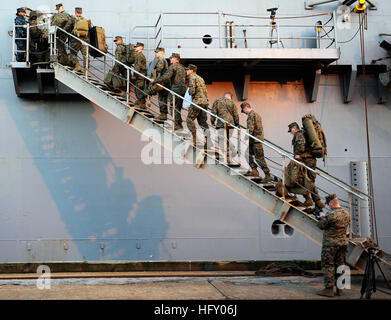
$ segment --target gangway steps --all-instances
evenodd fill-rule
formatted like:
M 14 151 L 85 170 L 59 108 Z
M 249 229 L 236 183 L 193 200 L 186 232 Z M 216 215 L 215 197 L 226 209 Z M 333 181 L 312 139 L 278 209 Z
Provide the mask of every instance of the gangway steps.
M 168 145 L 165 139 L 156 139 L 152 135 L 150 138 L 193 165 L 237 193 L 274 216 L 276 220 L 280 220 L 303 234 L 308 238 L 321 245 L 323 233 L 316 225 L 317 220 L 309 213 L 307 208 L 300 206 L 301 202 L 296 198 L 291 199 L 275 196 L 275 182 L 263 184 L 258 177 L 247 177 L 243 175 L 239 164 L 231 165 L 224 164 L 210 154 L 216 151 L 207 152 L 201 148 L 192 145 L 192 139 L 189 139 L 189 134 L 172 130 L 172 125 L 169 121 L 161 122 L 154 121 L 153 114 L 146 110 L 138 110 L 133 107 L 133 102 L 126 104 L 126 99 L 106 89 L 104 85 L 95 79 L 88 78 L 69 69 L 58 63 L 54 63 L 55 77 L 60 81 L 122 121 L 142 133 L 147 129 L 155 129 L 159 131 L 161 137 L 165 135 L 171 136 L 172 140 Z M 354 253 L 355 257 L 350 259 L 352 266 L 356 266 L 365 255 L 365 251 L 362 245 L 351 239 L 348 254 Z M 391 271 L 391 264 L 386 264 Z

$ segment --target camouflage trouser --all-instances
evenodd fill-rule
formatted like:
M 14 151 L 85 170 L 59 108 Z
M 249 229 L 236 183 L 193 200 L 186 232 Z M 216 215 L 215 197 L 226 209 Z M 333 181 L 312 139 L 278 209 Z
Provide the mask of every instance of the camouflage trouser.
M 69 62 L 69 60 L 66 49 L 66 43 L 68 36 L 64 33 L 62 31 L 58 30 L 57 32 L 56 39 L 56 45 L 58 52 L 58 61 L 62 64 L 63 64 L 67 65 Z
M 160 112 L 162 114 L 168 114 L 168 91 L 164 90 L 157 91 L 158 87 L 157 85 L 151 85 L 153 86 L 149 86 L 148 90 L 145 92 L 149 95 L 152 96 L 157 94 L 158 96 L 158 100 Z
M 270 171 L 265 160 L 264 156 L 264 152 L 263 148 L 262 143 L 258 142 L 254 142 L 250 140 L 249 147 L 249 166 L 253 169 L 258 167 L 256 166 L 260 166 L 265 175 L 269 175 Z
M 137 99 L 136 104 L 137 105 L 145 105 L 146 100 L 146 96 L 144 92 L 145 84 L 144 78 L 140 77 L 136 77 L 135 84 L 135 94 Z
M 316 174 L 308 170 L 307 171 L 307 175 L 311 182 L 313 182 L 313 186 L 311 196 L 314 202 L 321 200 L 317 189 L 315 185 Z M 316 158 L 306 158 L 308 159 L 304 159 L 304 164 L 312 169 L 315 169 L 316 167 Z
M 233 155 L 237 154 L 237 151 L 234 145 L 230 144 L 230 136 L 233 131 L 232 127 L 228 125 L 224 127 L 216 127 L 218 135 L 218 138 L 219 150 L 224 151 L 222 150 L 226 151 L 226 154 L 227 160 L 230 160 Z
M 116 73 L 114 69 L 110 71 L 106 75 L 104 79 L 104 83 L 109 87 L 115 90 L 121 90 L 126 89 L 126 83 L 123 76 L 122 77 L 121 73 L 117 72 Z
M 73 67 L 74 67 L 79 64 L 77 57 L 78 52 L 81 51 L 83 58 L 83 64 L 84 68 L 88 68 L 87 63 L 87 46 L 82 44 L 80 41 L 72 37 L 70 40 L 70 61 Z M 86 38 L 79 38 L 85 42 L 89 42 L 90 41 Z
M 167 107 L 168 101 L 168 91 L 164 90 L 160 90 L 158 94 L 158 100 L 160 112 L 162 114 L 168 114 L 168 105 Z
M 337 245 L 333 246 L 323 246 L 321 254 L 321 261 L 322 271 L 324 275 L 324 282 L 325 288 L 330 288 L 334 286 L 336 279 L 336 272 L 337 268 L 341 265 L 345 265 L 346 256 L 347 250 L 347 245 Z
M 186 121 L 188 129 L 189 129 L 193 136 L 194 138 L 196 135 L 196 127 L 194 122 L 196 118 L 198 122 L 198 123 L 204 131 L 208 130 L 209 128 L 207 121 L 207 116 L 206 112 L 192 105 L 189 109 Z M 199 105 L 206 110 L 207 106 L 208 105 Z
M 170 104 L 173 104 L 173 99 L 175 99 L 175 108 L 174 119 L 175 125 L 181 125 L 183 121 L 181 116 L 181 112 L 183 103 L 183 99 L 182 99 L 177 96 L 174 98 L 172 94 L 169 95 Z M 177 87 L 173 88 L 172 86 L 171 90 L 181 96 L 184 96 L 186 91 L 186 87 Z M 170 111 L 172 114 L 172 110 L 170 107 Z
M 306 195 L 308 192 L 308 190 L 297 185 L 296 186 L 290 187 L 286 187 L 289 193 L 304 195 Z

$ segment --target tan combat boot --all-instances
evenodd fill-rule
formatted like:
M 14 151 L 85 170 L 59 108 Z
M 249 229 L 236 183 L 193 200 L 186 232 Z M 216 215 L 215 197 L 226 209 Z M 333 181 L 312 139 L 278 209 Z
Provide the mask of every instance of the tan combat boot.
M 262 178 L 262 183 L 266 183 L 271 182 L 273 181 L 273 177 L 269 174 L 267 174 L 263 180 Z
M 330 288 L 325 288 L 321 290 L 317 291 L 317 295 L 330 297 L 334 297 L 334 288 L 332 287 Z
M 310 206 L 314 205 L 314 203 L 312 199 L 311 198 L 310 193 L 308 193 L 304 195 L 306 199 L 306 200 L 303 204 L 303 206 L 308 207 L 312 207 Z
M 320 200 L 319 200 L 315 202 L 315 206 L 318 208 L 325 208 L 325 207 L 324 203 Z
M 345 290 L 341 289 L 336 288 L 336 295 L 339 296 L 343 296 L 344 295 L 344 291 Z
M 183 129 L 183 128 L 182 124 L 175 124 L 174 127 L 174 131 Z
M 59 63 L 65 66 L 68 65 L 69 65 L 69 60 L 66 56 L 62 55 L 58 60 Z
M 74 71 L 77 72 L 82 72 L 83 70 L 79 63 L 78 62 L 75 66 Z
M 135 105 L 135 109 L 138 110 L 148 110 L 145 104 L 146 103 L 139 104 L 141 103 L 139 103 Z
M 167 119 L 167 114 L 163 113 L 160 113 L 162 114 L 158 114 L 160 115 L 155 118 L 155 119 L 159 121 L 166 121 Z
M 285 185 L 283 189 L 283 185 L 282 181 L 278 181 L 276 185 L 276 196 L 281 197 L 283 196 L 283 192 L 284 192 L 285 198 L 288 199 L 295 199 L 298 197 L 294 196 L 290 196 L 289 193 L 289 192 Z
M 259 173 L 257 169 L 258 168 L 254 168 L 252 169 L 247 171 L 244 175 L 244 176 L 259 177 L 260 177 Z

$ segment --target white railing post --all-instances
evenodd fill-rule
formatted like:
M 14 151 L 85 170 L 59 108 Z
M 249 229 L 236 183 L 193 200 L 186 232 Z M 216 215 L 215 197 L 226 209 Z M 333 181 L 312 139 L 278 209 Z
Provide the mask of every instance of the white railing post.
M 161 42 L 160 47 L 165 47 L 163 43 L 164 37 L 164 12 L 162 12 L 161 15 Z
M 286 193 L 285 195 L 285 176 L 286 164 L 286 160 L 285 156 L 282 156 L 282 164 L 283 168 L 282 181 L 282 196 L 285 200 Z
M 29 39 L 30 31 L 29 24 L 26 25 L 27 31 L 26 46 L 26 64 L 29 64 Z
M 104 64 L 104 77 L 106 74 L 106 62 L 107 64 L 106 59 L 106 55 L 104 55 L 104 60 L 103 58 Z
M 218 27 L 219 43 L 219 48 L 222 48 L 222 44 L 221 29 L 221 13 L 222 12 L 218 11 Z
M 86 46 L 86 60 L 85 65 L 86 63 L 85 68 L 85 76 L 86 80 L 88 80 L 88 76 L 89 64 L 89 46 Z
M 337 29 L 338 25 L 336 16 L 336 12 L 335 9 L 332 13 L 334 26 L 334 32 L 335 46 L 336 50 L 338 47 L 338 42 L 337 33 Z
M 174 132 L 174 128 L 176 123 L 175 118 L 176 120 L 176 106 L 175 99 L 176 99 L 175 95 L 172 95 L 172 99 L 173 107 L 172 105 L 173 113 L 173 121 L 172 132 Z
M 127 82 L 126 97 L 126 103 L 129 107 L 129 99 L 130 91 L 129 93 L 130 87 L 130 71 L 127 67 L 126 71 L 127 69 Z
M 16 36 L 16 28 L 14 23 L 13 28 L 13 33 L 12 42 L 13 40 L 12 49 L 12 62 L 15 62 L 16 60 L 16 56 L 15 52 L 16 42 L 15 40 Z

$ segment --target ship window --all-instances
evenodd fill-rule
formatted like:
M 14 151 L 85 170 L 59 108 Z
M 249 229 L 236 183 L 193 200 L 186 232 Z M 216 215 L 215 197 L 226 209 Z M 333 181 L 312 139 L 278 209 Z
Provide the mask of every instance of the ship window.
M 208 45 L 212 43 L 212 37 L 208 34 L 207 34 L 203 36 L 202 40 L 204 44 Z

